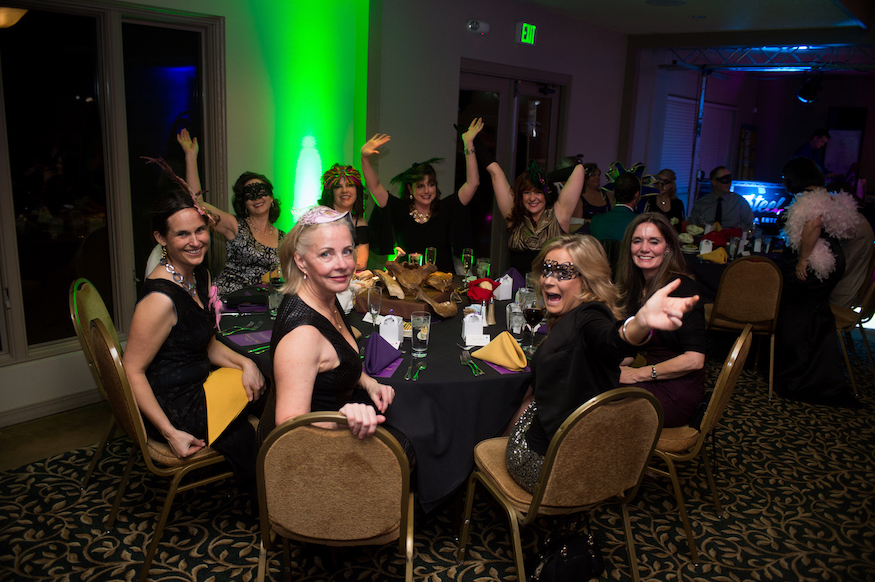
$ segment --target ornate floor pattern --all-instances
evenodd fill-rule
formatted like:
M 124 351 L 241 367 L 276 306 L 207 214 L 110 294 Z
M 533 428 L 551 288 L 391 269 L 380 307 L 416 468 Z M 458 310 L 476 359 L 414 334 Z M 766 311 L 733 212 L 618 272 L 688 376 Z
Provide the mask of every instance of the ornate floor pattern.
M 704 476 L 694 465 L 682 470 L 684 494 L 701 557 L 698 566 L 689 563 L 687 546 L 668 480 L 647 478 L 630 512 L 642 580 L 727 582 L 754 580 L 872 582 L 875 578 L 875 381 L 858 338 L 855 370 L 864 410 L 817 407 L 775 399 L 768 401 L 764 371 L 745 370 L 717 435 L 717 478 L 725 515 L 716 516 Z M 110 532 L 104 528 L 130 446 L 125 438 L 113 441 L 86 491 L 78 487 L 95 447 L 74 451 L 0 475 L 0 581 L 94 581 L 135 579 L 153 531 L 166 483 L 148 473 L 141 464 L 135 468 L 118 520 Z M 196 581 L 255 580 L 260 537 L 257 520 L 236 490 L 223 483 L 184 493 L 174 506 L 151 570 L 150 581 Z M 477 494 L 467 563 L 458 566 L 454 558 L 456 525 L 462 508 L 451 501 L 429 515 L 416 514 L 416 580 L 469 582 L 517 580 L 505 520 L 496 504 Z M 403 580 L 403 560 L 398 557 L 396 545 L 372 548 L 350 548 L 333 555 L 320 547 L 292 544 L 292 579 L 303 581 Z M 631 580 L 620 512 L 612 505 L 593 511 L 592 524 L 606 558 L 605 580 Z M 713 380 L 730 344 L 719 339 L 709 344 L 709 374 Z M 528 554 L 555 522 L 546 519 L 523 531 Z M 270 554 L 269 580 L 283 580 L 281 550 Z

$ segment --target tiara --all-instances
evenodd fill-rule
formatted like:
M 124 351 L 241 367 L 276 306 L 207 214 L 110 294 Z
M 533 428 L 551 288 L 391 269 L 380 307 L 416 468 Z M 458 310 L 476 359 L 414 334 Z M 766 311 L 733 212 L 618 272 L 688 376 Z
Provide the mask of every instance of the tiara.
M 339 212 L 331 208 L 324 206 L 315 206 L 304 209 L 292 211 L 293 216 L 300 213 L 298 220 L 298 224 L 307 225 L 312 225 L 323 224 L 338 221 L 348 216 L 350 212 Z

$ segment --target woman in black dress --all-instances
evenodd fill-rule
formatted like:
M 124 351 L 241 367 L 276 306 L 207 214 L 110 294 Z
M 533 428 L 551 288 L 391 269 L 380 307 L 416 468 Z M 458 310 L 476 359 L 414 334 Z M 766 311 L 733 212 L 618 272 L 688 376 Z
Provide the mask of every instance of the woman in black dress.
M 859 218 L 855 201 L 845 194 L 832 195 L 824 189 L 825 177 L 810 158 L 793 158 L 783 169 L 784 183 L 788 192 L 797 197 L 782 215 L 783 226 L 782 235 L 787 242 L 783 255 L 782 273 L 784 281 L 776 333 L 774 388 L 782 397 L 816 404 L 836 406 L 858 406 L 859 402 L 851 395 L 841 367 L 834 316 L 829 305 L 829 296 L 845 271 L 845 258 L 838 239 L 853 237 Z
M 680 232 L 682 224 L 685 220 L 685 213 L 683 202 L 676 197 L 676 175 L 674 171 L 670 169 L 663 169 L 656 175 L 659 192 L 657 195 L 648 197 L 644 212 L 654 212 L 659 213 L 666 217 L 677 232 Z
M 654 330 L 677 330 L 681 325 L 683 316 L 696 304 L 698 297 L 676 298 L 668 296 L 677 286 L 677 281 L 658 291 L 632 316 L 621 324 L 616 291 L 611 281 L 611 270 L 601 244 L 589 235 L 562 235 L 546 245 L 539 254 L 534 273 L 538 275 L 539 291 L 544 297 L 551 332 L 539 347 L 532 361 L 532 378 L 533 398 L 526 402 L 522 414 L 512 428 L 506 451 L 507 467 L 514 480 L 530 493 L 535 487 L 549 443 L 560 426 L 571 413 L 595 395 L 619 387 L 619 364 L 624 357 L 635 353 L 635 347 L 646 343 Z
M 281 289 L 285 296 L 279 308 L 271 342 L 275 389 L 265 408 L 259 431 L 264 439 L 273 428 L 296 416 L 318 410 L 338 410 L 349 420 L 349 429 L 360 438 L 372 435 L 385 419 L 383 414 L 394 399 L 394 388 L 379 383 L 363 371 L 358 349 L 350 327 L 336 299 L 336 293 L 346 290 L 355 269 L 355 254 L 352 225 L 348 215 L 323 206 L 318 206 L 303 215 L 280 247 L 280 257 L 287 284 Z
M 657 331 L 644 350 L 647 366 L 631 368 L 632 358 L 621 366 L 620 384 L 633 385 L 646 389 L 659 399 L 664 409 L 664 427 L 675 427 L 687 424 L 704 398 L 705 388 L 705 321 L 703 305 L 698 305 L 684 315 L 682 328 L 671 331 Z M 656 213 L 645 213 L 635 218 L 626 231 L 617 268 L 617 285 L 621 293 L 621 306 L 625 315 L 633 314 L 658 290 L 674 280 L 679 283 L 672 295 L 676 297 L 691 297 L 696 295 L 696 284 L 685 274 L 686 264 L 681 252 L 677 234 L 664 216 Z
M 406 171 L 393 178 L 389 184 L 398 184 L 400 197 L 391 196 L 380 180 L 370 161 L 370 157 L 379 153 L 379 149 L 390 141 L 390 136 L 378 133 L 361 147 L 361 161 L 366 187 L 378 205 L 371 217 L 371 229 L 379 234 L 382 251 L 390 254 L 396 245 L 407 253 L 424 254 L 426 247 L 436 247 L 436 264 L 439 270 L 445 272 L 455 272 L 452 256 L 461 257 L 463 247 L 469 246 L 471 229 L 466 207 L 474 196 L 479 185 L 479 175 L 474 149 L 473 140 L 483 127 L 482 120 L 478 118 L 472 121 L 468 129 L 462 136 L 466 165 L 466 181 L 459 189 L 458 193 L 442 199 L 432 164 L 440 160 L 435 158 L 419 163 L 415 163 Z
M 251 402 L 258 400 L 265 388 L 264 378 L 254 363 L 216 340 L 216 312 L 211 296 L 209 274 L 202 264 L 209 245 L 209 220 L 202 208 L 195 205 L 190 193 L 177 191 L 162 198 L 152 216 L 154 238 L 164 249 L 164 257 L 144 282 L 141 296 L 134 313 L 123 359 L 131 387 L 151 438 L 166 441 L 176 456 L 182 459 L 204 448 L 207 435 L 206 398 L 203 386 L 212 366 L 242 369 L 242 386 Z M 255 433 L 243 413 L 210 445 L 228 458 L 243 489 L 253 491 L 256 454 Z
M 368 224 L 364 216 L 364 189 L 360 173 L 351 165 L 335 164 L 322 175 L 322 193 L 318 201 L 319 205 L 328 207 L 342 213 L 348 212 L 353 221 L 355 231 L 356 271 L 366 270 L 369 254 L 369 231 Z

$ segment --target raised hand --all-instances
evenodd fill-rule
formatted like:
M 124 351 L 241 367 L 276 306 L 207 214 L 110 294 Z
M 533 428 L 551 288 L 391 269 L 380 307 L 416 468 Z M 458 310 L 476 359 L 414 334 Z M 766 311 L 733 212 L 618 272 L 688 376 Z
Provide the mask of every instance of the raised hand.
M 470 124 L 467 130 L 461 135 L 463 142 L 467 145 L 471 145 L 474 139 L 479 133 L 483 129 L 484 125 L 482 118 L 475 118 Z
M 183 128 L 176 137 L 185 154 L 197 156 L 199 152 L 199 146 L 196 138 L 191 138 L 187 128 Z
M 369 157 L 375 154 L 379 154 L 379 148 L 388 143 L 391 139 L 390 135 L 382 134 L 376 134 L 364 144 L 361 149 L 361 153 L 362 157 Z

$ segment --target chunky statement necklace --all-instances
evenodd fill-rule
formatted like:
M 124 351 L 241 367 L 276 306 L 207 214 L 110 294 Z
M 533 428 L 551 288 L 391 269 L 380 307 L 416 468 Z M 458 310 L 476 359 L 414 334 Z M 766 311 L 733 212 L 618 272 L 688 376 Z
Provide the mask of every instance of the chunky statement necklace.
M 420 224 L 426 223 L 430 218 L 430 212 L 424 214 L 419 212 L 416 208 L 412 208 L 410 212 L 410 216 L 414 219 L 414 221 Z
M 269 224 L 269 227 L 265 233 L 257 229 L 253 224 L 251 218 L 247 218 L 246 220 L 251 230 L 258 234 L 262 236 L 270 236 L 273 234 L 274 228 L 272 224 Z
M 168 261 L 166 257 L 162 257 L 160 264 L 164 265 L 167 272 L 171 274 L 172 280 L 185 289 L 193 298 L 196 294 L 196 286 L 197 288 L 196 276 L 192 273 L 193 282 L 189 283 L 178 273 L 176 271 L 172 264 Z

